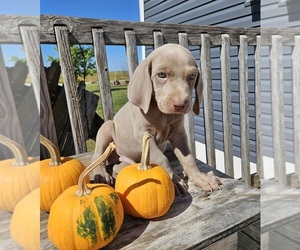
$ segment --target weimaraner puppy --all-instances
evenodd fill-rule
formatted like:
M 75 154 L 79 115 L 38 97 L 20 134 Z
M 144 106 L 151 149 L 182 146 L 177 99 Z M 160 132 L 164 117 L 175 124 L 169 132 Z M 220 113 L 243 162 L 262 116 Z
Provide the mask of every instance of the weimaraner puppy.
M 121 168 L 125 166 L 141 160 L 142 139 L 145 132 L 149 132 L 152 136 L 150 143 L 150 161 L 163 166 L 173 179 L 177 192 L 187 192 L 187 184 L 177 175 L 173 171 L 167 158 L 163 153 L 166 147 L 167 141 L 169 141 L 185 173 L 193 184 L 207 192 L 220 189 L 221 181 L 212 174 L 207 174 L 200 172 L 196 165 L 195 159 L 190 152 L 187 142 L 187 136 L 183 124 L 185 115 L 193 108 L 194 113 L 198 115 L 200 110 L 200 105 L 203 85 L 199 69 L 193 57 L 189 51 L 182 46 L 174 44 L 166 44 L 153 51 L 147 58 L 142 61 L 133 74 L 128 87 L 128 102 L 117 113 L 112 121 L 108 121 L 103 124 L 97 133 L 95 152 L 93 157 L 93 161 L 102 154 L 110 142 L 114 141 L 118 146 L 115 154 L 110 157 L 109 164 L 117 164 L 114 168 L 114 172 L 118 172 Z M 101 177 L 99 181 L 112 185 L 114 181 L 113 177 L 107 173 L 104 163 L 95 169 L 94 174 Z M 195 88 L 195 100 L 193 104 L 192 100 L 192 92 Z

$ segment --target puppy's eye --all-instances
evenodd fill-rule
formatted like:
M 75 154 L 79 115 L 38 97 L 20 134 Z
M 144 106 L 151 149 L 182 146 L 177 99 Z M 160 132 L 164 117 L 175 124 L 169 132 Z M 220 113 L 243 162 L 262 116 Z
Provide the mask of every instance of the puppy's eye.
M 159 78 L 166 78 L 167 76 L 168 75 L 164 72 L 160 72 L 157 74 Z
M 195 79 L 197 75 L 196 74 L 192 74 L 189 76 L 189 80 L 194 80 Z

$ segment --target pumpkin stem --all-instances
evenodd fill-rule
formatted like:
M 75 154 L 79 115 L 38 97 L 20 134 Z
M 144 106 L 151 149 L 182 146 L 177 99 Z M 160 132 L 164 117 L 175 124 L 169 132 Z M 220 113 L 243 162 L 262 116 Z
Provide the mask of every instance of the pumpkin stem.
M 150 140 L 152 137 L 152 136 L 149 132 L 145 132 L 144 137 L 143 135 L 142 149 L 142 153 L 140 166 L 139 164 L 137 168 L 139 170 L 148 170 L 152 168 L 150 164 Z
M 48 139 L 46 138 L 42 135 L 40 135 L 40 143 L 45 146 L 48 151 L 50 154 L 51 160 L 49 164 L 51 166 L 57 166 L 61 164 L 61 160 L 59 152 L 55 145 Z
M 93 162 L 80 174 L 78 182 L 78 189 L 75 194 L 75 195 L 79 196 L 83 196 L 87 195 L 91 193 L 91 191 L 88 187 L 84 181 L 84 180 L 89 173 L 101 163 L 105 161 L 117 146 L 114 142 L 111 142 L 102 155 Z
M 13 164 L 15 166 L 23 166 L 28 164 L 28 158 L 26 153 L 22 147 L 17 143 L 1 134 L 0 135 L 0 143 L 4 145 L 10 149 L 14 155 L 15 161 Z

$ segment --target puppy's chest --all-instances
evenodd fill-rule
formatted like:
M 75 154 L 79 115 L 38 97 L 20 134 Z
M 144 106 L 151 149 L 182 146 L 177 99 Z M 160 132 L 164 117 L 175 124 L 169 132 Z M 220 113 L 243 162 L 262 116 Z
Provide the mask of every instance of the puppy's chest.
M 167 140 L 169 139 L 171 132 L 170 128 L 168 127 L 166 127 L 160 130 L 156 130 L 155 133 L 155 137 L 157 144 L 159 144 L 163 143 Z
M 167 121 L 157 121 L 159 122 L 152 123 L 150 126 L 151 134 L 155 135 L 156 142 L 159 146 L 159 144 L 164 144 L 166 140 L 168 140 L 172 135 L 174 128 L 174 124 Z
M 156 109 L 153 109 L 145 115 L 144 116 L 146 123 L 146 127 L 147 129 L 155 138 L 157 145 L 161 145 L 160 144 L 164 145 L 167 140 L 173 135 L 177 133 L 183 125 L 184 116 L 183 115 L 173 114 L 165 114 Z

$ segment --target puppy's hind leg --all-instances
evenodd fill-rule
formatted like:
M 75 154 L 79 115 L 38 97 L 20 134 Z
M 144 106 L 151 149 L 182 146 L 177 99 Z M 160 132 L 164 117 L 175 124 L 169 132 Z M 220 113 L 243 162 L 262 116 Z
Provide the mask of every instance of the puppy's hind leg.
M 102 125 L 98 131 L 96 139 L 96 142 L 94 154 L 92 158 L 92 161 L 94 161 L 103 154 L 109 143 L 114 141 L 115 135 L 115 130 L 113 121 L 109 120 Z M 95 177 L 94 176 L 94 181 L 97 182 L 106 183 L 112 186 L 114 184 L 114 180 L 112 176 L 107 173 L 106 168 L 106 162 L 102 163 L 94 169 L 93 173 Z

